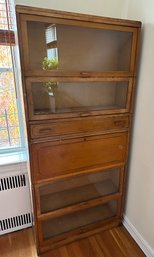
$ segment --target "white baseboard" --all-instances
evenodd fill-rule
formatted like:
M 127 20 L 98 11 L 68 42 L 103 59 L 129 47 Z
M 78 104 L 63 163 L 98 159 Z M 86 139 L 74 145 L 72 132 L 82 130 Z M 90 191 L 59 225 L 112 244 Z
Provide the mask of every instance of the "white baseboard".
M 133 238 L 145 254 L 148 257 L 154 257 L 154 248 L 153 250 L 150 246 L 141 235 L 136 229 L 130 221 L 125 215 L 123 219 L 123 224 L 124 226 L 128 231 Z

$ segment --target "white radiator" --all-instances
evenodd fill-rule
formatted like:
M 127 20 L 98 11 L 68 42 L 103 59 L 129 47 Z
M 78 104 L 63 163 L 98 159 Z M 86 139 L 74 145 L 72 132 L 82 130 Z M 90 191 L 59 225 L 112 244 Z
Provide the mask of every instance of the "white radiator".
M 0 178 L 0 235 L 11 232 L 31 226 L 32 226 L 32 213 L 30 197 L 30 189 L 27 170 L 26 163 L 22 164 L 16 164 L 5 167 L 1 167 Z

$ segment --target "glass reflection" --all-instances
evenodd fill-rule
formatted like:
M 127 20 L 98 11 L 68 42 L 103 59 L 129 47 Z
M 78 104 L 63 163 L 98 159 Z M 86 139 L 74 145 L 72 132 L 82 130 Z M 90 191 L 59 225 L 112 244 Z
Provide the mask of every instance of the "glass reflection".
M 107 30 L 103 29 L 89 28 L 69 25 L 29 21 L 27 24 L 28 26 L 28 39 L 29 61 L 29 67 L 33 69 L 53 70 L 57 69 L 65 71 L 94 71 L 98 72 L 109 71 L 129 71 L 132 41 L 132 32 Z
M 128 82 L 124 81 L 115 82 L 111 81 L 95 82 L 59 82 L 51 80 L 46 82 L 32 82 L 32 92 L 34 111 L 35 114 L 59 113 L 60 113 L 97 110 L 113 110 L 117 109 L 126 108 L 128 87 Z
M 57 41 L 57 33 L 55 24 L 50 25 L 46 26 L 45 31 L 45 35 L 47 50 L 47 57 L 44 57 L 42 64 L 43 71 L 44 70 L 48 70 L 57 69 L 58 67 L 58 58 Z

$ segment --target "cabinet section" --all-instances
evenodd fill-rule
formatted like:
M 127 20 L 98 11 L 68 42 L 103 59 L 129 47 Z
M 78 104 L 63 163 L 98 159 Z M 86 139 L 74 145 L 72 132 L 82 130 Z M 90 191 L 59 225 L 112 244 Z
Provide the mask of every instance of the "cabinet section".
M 62 122 L 61 120 L 55 121 L 48 121 L 48 123 L 37 123 L 30 125 L 30 135 L 32 139 L 36 139 L 48 137 L 69 136 L 73 136 L 71 135 L 76 134 L 87 133 L 85 134 L 91 133 L 95 134 L 104 132 L 105 133 L 124 129 L 128 129 L 130 120 L 130 116 L 124 115 L 126 116 L 118 115 L 110 116 L 99 116 L 75 118 L 71 119 L 66 119 Z
M 51 211 L 70 206 L 101 197 L 119 192 L 119 187 L 120 169 L 110 169 L 110 170 L 93 173 L 87 174 L 83 174 L 79 176 L 72 177 L 54 182 L 51 182 L 47 184 L 40 186 L 36 189 L 38 193 L 40 210 L 40 214 L 46 213 Z
M 68 233 L 74 230 L 86 227 L 86 226 L 91 225 L 98 224 L 95 226 L 99 226 L 99 222 L 105 221 L 106 220 L 112 217 L 116 216 L 117 206 L 117 201 L 113 201 L 105 203 L 102 205 L 96 206 L 88 209 L 82 210 L 80 210 L 74 213 L 55 218 L 50 218 L 46 220 L 40 221 L 42 233 L 43 241 L 51 239 L 51 238 L 60 235 L 64 235 L 66 232 L 66 236 L 68 236 Z
M 21 15 L 23 31 L 22 29 L 23 47 L 23 51 L 25 63 L 24 65 L 28 71 L 40 70 L 57 71 L 64 71 L 64 74 L 74 71 L 78 72 L 82 71 L 102 73 L 103 72 L 134 72 L 135 60 L 134 52 L 137 41 L 137 29 L 133 27 L 103 24 L 92 21 L 83 23 L 81 17 L 81 21 L 73 20 L 69 21 L 66 19 L 52 18 L 23 15 Z
M 109 113 L 115 113 L 128 112 L 130 104 L 131 95 L 132 87 L 132 80 L 117 79 L 113 80 L 111 77 L 105 80 L 101 79 L 101 81 L 95 78 L 91 80 L 89 79 L 85 80 L 85 79 L 80 80 L 76 78 L 76 81 L 72 81 L 65 79 L 56 80 L 56 79 L 43 80 L 39 79 L 27 79 L 27 91 L 29 115 L 31 120 L 34 120 L 58 117 L 65 117 L 74 116 L 91 115 Z
M 101 136 L 95 136 L 72 139 L 73 140 L 65 140 L 54 142 L 31 144 L 31 157 L 33 172 L 33 177 L 34 181 L 40 181 L 44 179 L 49 179 L 53 178 L 66 176 L 68 174 L 75 174 L 81 172 L 85 172 L 91 169 L 99 168 L 102 166 L 117 165 L 126 163 L 128 137 L 128 133 L 116 133 L 118 134 L 113 134 Z
M 32 69 L 49 69 L 72 70 L 101 71 L 129 71 L 130 67 L 130 58 L 132 42 L 133 33 L 126 31 L 119 31 L 95 28 L 87 28 L 75 25 L 57 24 L 53 23 L 29 21 L 27 23 L 27 27 L 29 54 L 29 64 Z M 45 62 L 43 61 L 45 57 L 49 59 Z
M 49 250 L 81 238 L 118 225 L 122 216 L 126 176 L 127 157 L 129 148 L 130 122 L 132 118 L 132 108 L 135 89 L 136 71 L 140 29 L 141 23 L 137 21 L 133 21 L 109 18 L 73 13 L 22 6 L 17 6 L 17 15 L 21 58 L 23 81 L 23 86 L 30 155 L 31 177 L 34 191 L 33 198 L 35 206 L 35 227 L 37 247 L 39 254 Z

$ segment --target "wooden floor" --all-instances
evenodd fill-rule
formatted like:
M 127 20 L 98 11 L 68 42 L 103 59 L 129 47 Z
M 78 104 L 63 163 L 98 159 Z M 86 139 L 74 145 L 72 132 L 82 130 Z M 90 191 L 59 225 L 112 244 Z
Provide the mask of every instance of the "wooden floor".
M 103 232 L 90 237 L 70 244 L 64 247 L 55 250 L 40 256 L 43 257 L 146 257 L 132 238 L 123 226 L 116 228 Z M 27 229 L 16 232 L 6 235 L 0 237 L 0 257 L 38 257 L 36 252 L 33 238 L 32 229 Z

